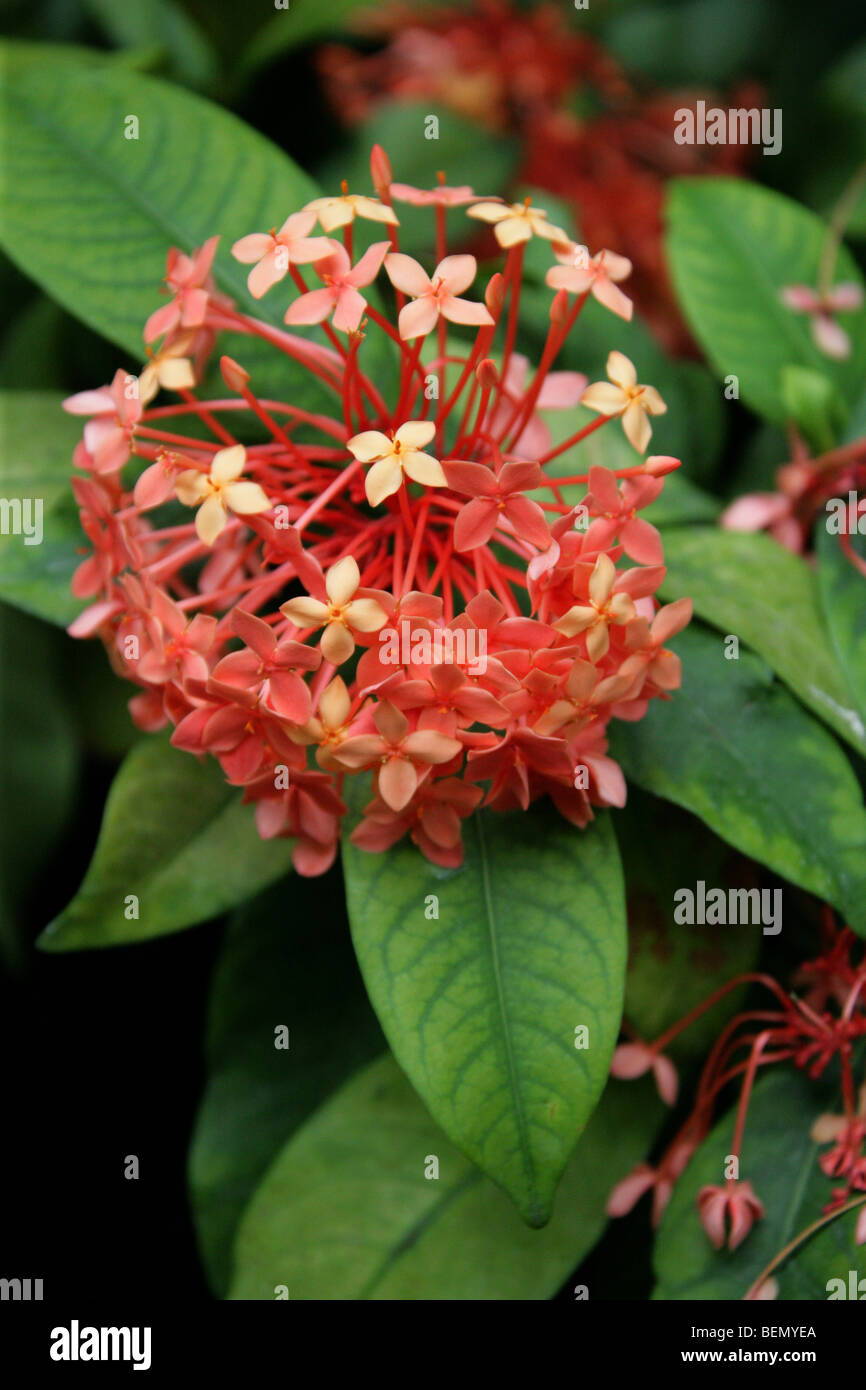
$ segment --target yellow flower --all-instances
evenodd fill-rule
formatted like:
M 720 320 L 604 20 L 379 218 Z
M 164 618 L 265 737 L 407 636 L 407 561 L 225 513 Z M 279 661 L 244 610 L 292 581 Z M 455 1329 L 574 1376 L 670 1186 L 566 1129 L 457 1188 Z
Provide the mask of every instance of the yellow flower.
M 288 730 L 291 741 L 308 746 L 312 744 L 318 745 L 316 752 L 316 761 L 325 771 L 344 771 L 334 757 L 335 752 L 348 735 L 350 724 L 351 699 L 347 687 L 340 676 L 335 676 L 319 697 L 317 715 L 312 716 L 301 728 Z
M 532 236 L 538 236 L 552 242 L 567 243 L 569 239 L 566 232 L 548 221 L 544 209 L 532 207 L 528 198 L 523 204 L 505 204 L 484 201 L 468 209 L 468 216 L 493 224 L 496 238 L 502 248 L 508 248 L 523 242 L 529 241 Z
M 623 430 L 628 440 L 639 453 L 644 453 L 653 434 L 647 415 L 660 415 L 666 412 L 667 406 L 656 389 L 651 386 L 638 384 L 634 364 L 622 353 L 614 350 L 609 354 L 606 365 L 609 382 L 592 383 L 583 393 L 580 403 L 607 416 L 622 415 Z
M 194 334 L 184 334 L 161 348 L 158 352 L 151 354 L 139 377 L 138 392 L 140 401 L 146 405 L 156 394 L 159 388 L 178 391 L 195 387 L 195 377 L 193 367 L 187 355 L 192 348 Z
M 334 665 L 340 665 L 351 657 L 355 649 L 353 631 L 363 633 L 378 631 L 386 622 L 387 614 L 378 602 L 370 598 L 352 599 L 360 584 L 360 571 L 353 556 L 346 556 L 329 569 L 325 577 L 325 585 L 328 602 L 305 596 L 292 599 L 283 604 L 280 611 L 299 627 L 324 628 L 320 647 L 325 658 Z
M 615 566 L 607 554 L 602 552 L 598 557 L 589 580 L 589 605 L 574 605 L 553 626 L 569 638 L 586 631 L 587 653 L 591 662 L 597 663 L 609 650 L 609 624 L 622 625 L 628 623 L 635 615 L 634 602 L 625 592 L 612 593 L 617 573 Z
M 208 475 L 193 469 L 185 471 L 178 476 L 175 483 L 175 494 L 184 505 L 198 507 L 195 524 L 198 535 L 207 545 L 212 545 L 226 525 L 228 510 L 240 515 L 261 513 L 269 509 L 272 504 L 259 484 L 247 480 L 238 482 L 246 463 L 246 449 L 239 444 L 216 452 Z
M 392 438 L 379 431 L 364 431 L 348 441 L 347 447 L 354 457 L 361 462 L 374 464 L 365 478 L 365 491 L 370 505 L 376 506 L 399 490 L 405 477 L 426 486 L 447 486 L 447 478 L 439 461 L 432 456 L 421 451 L 433 438 L 436 432 L 434 422 L 425 421 L 409 421 L 400 426 Z
M 323 229 L 327 233 L 351 223 L 358 217 L 393 225 L 399 225 L 399 220 L 393 210 L 378 199 L 364 195 L 351 195 L 345 192 L 340 196 L 332 196 L 315 199 L 305 206 L 304 211 L 311 211 L 315 213 Z

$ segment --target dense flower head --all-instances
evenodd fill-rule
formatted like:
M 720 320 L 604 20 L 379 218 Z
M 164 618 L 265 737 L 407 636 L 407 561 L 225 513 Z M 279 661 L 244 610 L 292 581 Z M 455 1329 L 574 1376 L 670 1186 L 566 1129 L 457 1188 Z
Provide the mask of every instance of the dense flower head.
M 75 455 L 75 492 L 91 551 L 74 576 L 74 593 L 90 602 L 70 631 L 103 639 L 116 669 L 139 687 L 130 709 L 142 729 L 170 726 L 176 747 L 216 758 L 229 782 L 243 788 L 263 837 L 292 836 L 296 868 L 307 875 L 325 871 L 337 853 L 345 778 L 372 772 L 372 798 L 352 839 L 365 850 L 382 851 L 407 834 L 431 861 L 449 868 L 462 862 L 461 823 L 480 804 L 508 811 L 547 796 L 574 826 L 586 826 L 596 806 L 621 806 L 627 793 L 621 770 L 608 755 L 607 725 L 612 718 L 635 719 L 679 686 L 679 662 L 664 644 L 691 618 L 687 599 L 660 609 L 654 595 L 665 574 L 660 536 L 638 513 L 655 501 L 678 459 L 645 456 L 653 417 L 666 406 L 621 352 L 610 353 L 607 382 L 590 385 L 584 374 L 551 370 L 590 292 L 616 316 L 631 310 L 617 284 L 628 275 L 629 262 L 609 250 L 585 256 L 529 202 L 512 207 L 466 188 L 393 186 L 387 156 L 377 146 L 370 159 L 375 195 L 348 191 L 279 213 L 273 230 L 246 234 L 231 249 L 247 272 L 253 306 L 266 299 L 269 316 L 260 318 L 218 292 L 212 273 L 217 237 L 192 254 L 169 252 L 165 304 L 147 320 L 147 363 L 139 375 L 118 371 L 110 386 L 72 397 L 66 408 L 90 417 Z M 551 260 L 549 329 L 536 364 L 516 351 L 523 250 L 528 237 L 539 237 Z M 499 233 L 500 266 L 482 283 L 473 255 L 447 253 L 444 213 L 447 205 L 488 221 Z M 633 466 L 568 474 L 565 458 L 585 437 L 617 418 L 634 450 Z M 401 251 L 395 196 L 429 208 L 437 255 L 429 268 Z M 554 447 L 544 415 L 551 408 L 576 414 L 567 439 Z M 223 334 L 232 334 L 232 357 L 218 348 Z

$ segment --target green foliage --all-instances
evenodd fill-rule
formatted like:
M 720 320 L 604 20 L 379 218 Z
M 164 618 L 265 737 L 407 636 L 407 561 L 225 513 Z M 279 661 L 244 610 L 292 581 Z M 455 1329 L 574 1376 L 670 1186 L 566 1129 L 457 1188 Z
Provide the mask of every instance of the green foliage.
M 857 779 L 836 741 L 793 700 L 762 661 L 742 649 L 737 660 L 725 660 L 723 638 L 693 625 L 674 641 L 683 663 L 683 689 L 669 702 L 656 701 L 639 723 L 612 726 L 611 750 L 631 780 L 691 811 L 730 844 L 800 886 L 834 904 L 860 934 L 866 935 L 866 816 Z
M 236 1249 L 236 1272 L 231 1298 L 272 1300 L 281 1285 L 292 1300 L 533 1300 L 549 1298 L 596 1241 L 604 1226 L 604 1203 L 609 1190 L 648 1149 L 662 1109 L 645 1084 L 627 1087 L 610 1084 L 564 1173 L 551 1223 L 539 1232 L 525 1226 L 500 1190 L 475 1169 L 434 1125 L 393 1060 L 387 1055 L 357 1075 L 300 1130 L 275 1161 L 243 1217 Z M 438 1177 L 432 1175 L 431 1157 L 438 1161 Z
M 569 1155 L 601 1093 L 620 1020 L 625 962 L 625 918 L 621 869 L 612 827 L 604 814 L 580 834 L 539 806 L 531 816 L 477 812 L 464 824 L 465 862 L 459 872 L 437 869 L 406 843 L 382 856 L 363 853 L 345 841 L 343 859 L 353 939 L 366 986 L 392 1050 L 436 1120 L 466 1155 L 507 1190 L 530 1225 L 541 1225 L 549 1219 L 554 1190 Z M 576 1028 L 589 1028 L 589 1047 L 577 1047 Z
M 742 400 L 772 423 L 782 425 L 791 417 L 783 392 L 783 371 L 792 365 L 809 368 L 834 382 L 848 408 L 861 390 L 866 367 L 866 308 L 841 317 L 853 343 L 850 359 L 837 363 L 823 355 L 812 339 L 808 316 L 788 309 L 779 298 L 782 288 L 799 283 L 815 286 L 827 228 L 818 218 L 789 199 L 753 183 L 725 178 L 674 180 L 668 200 L 668 256 L 679 302 L 692 330 L 720 377 L 737 376 Z M 836 262 L 834 281 L 863 281 L 855 262 L 843 246 Z
M 703 1185 L 723 1183 L 726 1157 L 731 1151 L 734 1111 L 723 1117 L 705 1140 L 678 1183 L 660 1229 L 655 1248 L 656 1298 L 668 1300 L 741 1300 L 772 1259 L 819 1217 L 823 1206 L 830 1200 L 833 1184 L 818 1167 L 819 1147 L 810 1139 L 810 1129 L 823 1098 L 824 1109 L 838 1113 L 839 1105 L 826 1086 L 818 1090 L 806 1078 L 789 1070 L 779 1070 L 758 1081 L 749 1106 L 739 1177 L 750 1182 L 766 1213 L 735 1252 L 714 1250 L 701 1227 L 694 1200 Z M 866 1273 L 866 1247 L 854 1244 L 855 1211 L 829 1223 L 799 1247 L 773 1275 L 779 1283 L 779 1300 L 827 1300 L 829 1279 L 842 1278 L 847 1289 L 850 1269 L 860 1278 Z
M 136 746 L 126 758 L 109 793 L 98 845 L 78 894 L 62 914 L 45 929 L 39 943 L 44 950 L 59 951 L 116 945 L 149 939 L 200 923 L 247 899 L 290 869 L 291 844 L 286 840 L 264 841 L 258 836 L 251 807 L 241 805 L 238 791 L 227 784 L 215 760 L 201 762 L 154 737 Z M 137 916 L 127 917 L 129 897 L 137 898 Z

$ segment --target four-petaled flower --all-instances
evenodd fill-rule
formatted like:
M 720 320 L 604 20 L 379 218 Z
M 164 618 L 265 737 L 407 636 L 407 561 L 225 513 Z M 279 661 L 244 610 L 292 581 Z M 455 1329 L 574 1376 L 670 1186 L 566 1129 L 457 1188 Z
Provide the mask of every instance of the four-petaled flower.
M 289 216 L 278 230 L 274 229 L 268 233 L 253 233 L 239 239 L 232 247 L 232 255 L 242 264 L 254 264 L 248 278 L 248 288 L 253 297 L 260 298 L 287 274 L 290 264 L 308 264 L 326 257 L 334 251 L 336 243 L 327 237 L 309 235 L 316 222 L 316 212 L 306 209 Z
M 319 669 L 322 654 L 313 647 L 289 638 L 278 640 L 271 626 L 254 615 L 235 608 L 232 613 L 232 631 L 246 643 L 243 650 L 229 653 L 215 665 L 208 684 L 211 693 L 228 695 L 239 703 L 253 707 L 260 701 L 285 719 L 300 725 L 310 717 L 311 707 L 310 691 L 298 671 L 306 673 Z
M 410 340 L 429 333 L 436 325 L 440 316 L 454 323 L 475 326 L 492 325 L 494 321 L 485 305 L 457 297 L 474 281 L 477 268 L 476 257 L 469 255 L 448 256 L 438 264 L 431 279 L 416 260 L 402 253 L 392 253 L 385 258 L 386 272 L 395 288 L 412 297 L 413 302 L 404 306 L 400 312 L 398 323 L 401 337 Z
M 292 325 L 303 325 L 321 323 L 333 313 L 332 322 L 335 328 L 348 333 L 358 331 L 367 303 L 359 291 L 373 282 L 390 247 L 390 242 L 379 242 L 370 246 L 353 268 L 345 248 L 336 243 L 331 254 L 315 264 L 316 272 L 325 283 L 325 287 L 303 294 L 290 305 L 285 315 L 285 323 Z
M 676 1068 L 670 1059 L 647 1044 L 642 1042 L 622 1043 L 615 1049 L 611 1063 L 610 1074 L 617 1079 L 626 1080 L 635 1079 L 651 1071 L 653 1075 L 659 1094 L 664 1103 L 670 1106 L 675 1105 L 678 1089 L 678 1078 Z
M 241 445 L 235 445 L 215 452 L 208 474 L 191 468 L 179 474 L 174 485 L 176 495 L 184 505 L 197 507 L 195 526 L 200 539 L 208 545 L 212 545 L 226 526 L 229 511 L 241 516 L 257 514 L 269 510 L 272 504 L 260 485 L 250 480 L 240 480 L 246 464 L 246 449 Z
M 135 426 L 141 414 L 142 407 L 137 378 L 118 368 L 110 385 L 101 389 L 83 391 L 64 399 L 63 408 L 71 414 L 93 416 L 84 427 L 83 446 L 96 473 L 107 474 L 118 471 L 128 460 Z
M 347 447 L 354 457 L 361 462 L 373 464 L 365 479 L 366 496 L 371 506 L 377 506 L 388 497 L 398 492 L 404 481 L 404 477 L 425 486 L 447 486 L 447 479 L 440 462 L 431 455 L 422 452 L 425 445 L 431 442 L 435 434 L 435 424 L 428 421 L 410 421 L 401 425 L 391 437 L 379 431 L 365 431 L 349 439 Z
M 415 793 L 421 780 L 431 766 L 447 763 L 462 751 L 462 744 L 456 739 L 432 729 L 410 731 L 409 721 L 403 713 L 384 699 L 376 707 L 372 716 L 378 733 L 350 736 L 336 751 L 334 756 L 338 762 L 349 768 L 363 768 L 378 764 L 377 787 L 379 794 L 392 811 L 403 811 Z
M 632 319 L 633 303 L 616 285 L 630 275 L 633 263 L 627 258 L 605 248 L 587 261 L 584 248 L 572 245 L 565 251 L 554 248 L 555 255 L 560 264 L 549 269 L 545 280 L 549 287 L 577 294 L 585 294 L 588 290 L 599 303 L 627 321 Z
M 549 222 L 544 209 L 532 206 L 528 198 L 523 204 L 504 204 L 487 201 L 476 204 L 468 209 L 468 216 L 493 224 L 496 238 L 500 246 L 508 248 L 530 240 L 534 235 L 555 243 L 567 244 L 570 239 L 565 231 Z
M 218 236 L 210 237 L 191 257 L 172 247 L 167 256 L 166 284 L 174 292 L 172 300 L 152 313 L 145 324 L 144 339 L 148 342 L 181 328 L 187 330 L 200 328 L 204 322 L 212 285 L 210 271 L 219 240 Z
M 589 604 L 574 605 L 554 625 L 556 629 L 570 637 L 586 632 L 586 647 L 590 661 L 597 663 L 609 650 L 609 625 L 624 625 L 635 616 L 634 602 L 626 592 L 612 592 L 619 575 L 608 554 L 602 553 L 597 557 L 588 585 Z
M 606 365 L 609 382 L 592 383 L 583 393 L 581 404 L 606 416 L 622 416 L 623 429 L 629 441 L 639 453 L 644 453 L 650 441 L 652 430 L 647 416 L 665 414 L 667 407 L 657 390 L 651 386 L 638 384 L 634 364 L 621 352 L 614 350 L 609 354 Z
M 365 195 L 353 195 L 345 193 L 338 196 L 329 196 L 316 199 L 305 205 L 304 213 L 313 213 L 320 223 L 323 229 L 327 233 L 350 224 L 358 217 L 391 225 L 399 225 L 399 220 L 393 210 L 378 199 Z
M 504 463 L 496 473 L 488 466 L 466 461 L 451 460 L 443 463 L 449 488 L 473 498 L 456 518 L 454 538 L 455 549 L 460 552 L 471 550 L 487 543 L 496 528 L 504 518 L 517 535 L 543 550 L 548 546 L 550 538 L 543 511 L 537 503 L 523 495 L 527 490 L 542 487 L 544 479 L 538 463 L 512 461 Z
M 321 649 L 325 659 L 335 665 L 342 665 L 355 651 L 355 634 L 377 632 L 387 620 L 386 612 L 375 599 L 367 597 L 353 598 L 360 586 L 361 577 L 357 563 L 352 556 L 346 556 L 328 570 L 325 579 L 327 602 L 311 597 L 300 596 L 283 603 L 280 611 L 300 628 L 325 628 L 321 640 Z

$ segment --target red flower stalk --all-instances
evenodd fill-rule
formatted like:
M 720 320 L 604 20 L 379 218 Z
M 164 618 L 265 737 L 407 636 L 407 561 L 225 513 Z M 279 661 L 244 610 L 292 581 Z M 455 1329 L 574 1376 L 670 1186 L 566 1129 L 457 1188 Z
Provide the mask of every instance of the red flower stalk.
M 757 1068 L 788 1061 L 817 1080 L 836 1059 L 840 1069 L 844 1114 L 819 1116 L 810 1132 L 814 1141 L 833 1145 L 819 1160 L 823 1173 L 844 1183 L 833 1190 L 824 1211 L 828 1214 L 847 1212 L 858 1193 L 866 1193 L 866 1079 L 857 1093 L 852 1062 L 854 1044 L 866 1036 L 866 952 L 855 963 L 852 954 L 857 940 L 849 928 L 836 929 L 831 909 L 825 908 L 822 924 L 823 954 L 799 967 L 795 982 L 809 985 L 809 994 L 802 997 L 786 991 L 767 974 L 742 974 L 721 987 L 653 1042 L 630 1041 L 615 1049 L 611 1074 L 626 1080 L 652 1070 L 664 1100 L 673 1104 L 676 1093 L 676 1073 L 663 1051 L 680 1033 L 728 993 L 750 982 L 770 990 L 776 1008 L 743 1012 L 728 1023 L 712 1049 L 701 1074 L 691 1112 L 655 1168 L 642 1163 L 615 1187 L 608 1201 L 609 1215 L 625 1215 L 646 1191 L 654 1191 L 653 1222 L 659 1223 L 676 1180 L 709 1130 L 718 1096 L 730 1083 L 743 1078 L 730 1154 L 739 1159 Z M 731 1177 L 722 1185 L 703 1186 L 696 1199 L 701 1221 L 714 1247 L 736 1249 L 765 1210 L 748 1182 Z M 863 1216 L 859 1211 L 857 1233 L 866 1236 Z
M 658 611 L 653 596 L 664 574 L 660 537 L 637 513 L 656 498 L 676 460 L 642 457 L 661 400 L 620 353 L 611 355 L 615 386 L 551 370 L 587 295 L 553 288 L 549 338 L 536 368 L 515 353 L 523 247 L 535 235 L 565 256 L 564 235 L 528 202 L 513 209 L 465 189 L 392 187 L 387 157 L 377 148 L 370 163 L 379 198 L 343 192 L 287 214 L 279 230 L 247 235 L 234 245 L 254 298 L 290 292 L 286 322 L 310 327 L 304 338 L 240 311 L 215 289 L 210 271 L 216 239 L 191 257 L 169 253 L 168 304 L 148 321 L 163 337 L 140 377 L 118 372 L 110 389 L 74 396 L 67 408 L 93 416 L 76 451 L 75 491 L 92 552 L 75 574 L 74 592 L 92 601 L 70 631 L 103 638 L 116 668 L 140 688 L 130 708 L 143 729 L 172 725 L 174 745 L 198 755 L 210 753 L 255 809 L 260 833 L 296 837 L 295 864 L 300 873 L 320 873 L 334 860 L 344 806 L 340 793 L 344 776 L 372 770 L 374 798 L 354 836 L 355 844 L 377 852 L 407 833 L 430 860 L 452 868 L 461 861 L 461 821 L 481 802 L 505 810 L 547 796 L 574 825 L 585 826 L 594 806 L 623 805 L 625 780 L 607 753 L 606 727 L 611 717 L 635 718 L 679 686 L 679 662 L 663 645 L 691 616 L 687 600 Z M 214 396 L 207 359 L 221 332 L 264 343 L 308 372 L 311 385 L 331 393 L 332 412 L 258 393 L 251 372 L 228 355 L 218 360 L 225 389 Z M 448 256 L 441 210 L 450 202 L 488 220 L 505 252 L 503 269 L 477 297 L 475 257 Z M 634 467 L 557 479 L 545 470 L 550 460 L 618 417 L 636 449 Z M 398 192 L 436 218 L 437 264 L 431 276 L 399 250 Z M 538 412 L 581 400 L 600 413 L 555 451 Z M 358 220 L 389 231 L 352 265 Z M 385 284 L 386 313 L 368 289 L 381 271 Z M 464 336 L 446 342 L 445 319 Z

